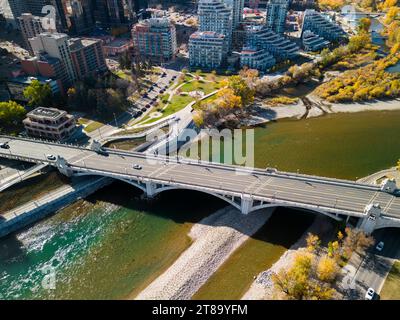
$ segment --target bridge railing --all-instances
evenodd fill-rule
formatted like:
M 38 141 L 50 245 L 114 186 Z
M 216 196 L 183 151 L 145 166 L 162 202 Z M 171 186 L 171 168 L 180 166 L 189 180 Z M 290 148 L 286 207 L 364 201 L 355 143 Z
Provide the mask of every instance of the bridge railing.
M 277 171 L 273 173 L 269 173 L 262 169 L 249 167 L 224 164 L 211 162 L 198 159 L 196 160 L 186 158 L 170 156 L 145 154 L 138 152 L 132 152 L 107 148 L 105 148 L 110 154 L 132 156 L 149 159 L 149 160 L 188 164 L 189 165 L 212 167 L 222 170 L 233 171 L 237 171 L 246 174 L 258 174 L 266 176 L 278 177 L 308 181 L 336 185 L 355 187 L 361 189 L 380 191 L 380 186 L 347 180 L 332 178 L 322 177 L 297 173 L 293 173 Z M 38 139 L 34 139 L 19 137 L 12 137 L 0 135 L 0 137 L 17 140 L 21 140 L 31 142 L 45 143 L 51 145 L 67 147 L 87 151 L 96 152 L 85 147 L 64 143 L 59 143 L 52 141 L 45 141 Z
M 222 184 L 217 188 L 206 187 L 202 185 L 193 182 L 189 183 L 179 182 L 172 179 L 149 178 L 112 171 L 104 171 L 92 168 L 73 166 L 69 167 L 74 171 L 85 172 L 89 174 L 100 175 L 125 180 L 133 180 L 144 183 L 151 182 L 162 185 L 166 185 L 176 187 L 180 187 L 184 189 L 203 191 L 210 193 L 225 194 L 223 195 L 242 198 L 245 196 L 249 197 L 254 200 L 277 204 L 283 204 L 286 206 L 301 207 L 316 211 L 322 211 L 324 210 L 330 213 L 348 215 L 360 217 L 365 216 L 364 212 L 355 211 L 337 208 L 335 204 L 331 206 L 326 206 L 318 205 L 314 203 L 305 201 L 295 201 L 281 196 L 277 197 L 277 196 L 268 197 L 256 196 L 250 193 L 240 192 L 236 192 L 222 187 Z

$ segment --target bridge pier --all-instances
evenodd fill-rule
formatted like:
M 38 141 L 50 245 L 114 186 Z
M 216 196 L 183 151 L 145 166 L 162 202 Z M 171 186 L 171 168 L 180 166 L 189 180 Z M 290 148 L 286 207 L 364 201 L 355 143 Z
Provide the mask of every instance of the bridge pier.
M 146 181 L 145 184 L 146 190 L 145 194 L 148 199 L 150 199 L 154 198 L 157 193 L 157 185 L 154 183 L 150 181 Z
M 241 213 L 246 215 L 251 211 L 253 204 L 253 200 L 250 196 L 246 195 L 242 195 L 241 200 Z
M 382 213 L 382 209 L 378 203 L 373 203 L 375 204 L 370 204 L 366 206 L 364 212 L 367 216 L 359 220 L 357 227 L 363 230 L 366 234 L 370 234 L 375 230 L 378 220 L 380 217 Z
M 394 193 L 397 191 L 397 187 L 396 182 L 394 179 L 385 179 L 381 184 L 381 190 L 385 192 L 393 194 Z
M 69 166 L 68 163 L 64 157 L 58 156 L 56 162 L 56 167 L 58 168 L 59 172 L 68 177 L 71 177 L 73 174 L 73 172 Z

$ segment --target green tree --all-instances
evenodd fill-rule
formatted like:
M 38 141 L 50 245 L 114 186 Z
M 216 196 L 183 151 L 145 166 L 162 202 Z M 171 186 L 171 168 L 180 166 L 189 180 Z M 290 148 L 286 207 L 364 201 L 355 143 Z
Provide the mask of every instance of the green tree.
M 10 101 L 6 102 L 0 102 L 0 133 L 2 130 L 6 131 L 13 130 L 19 126 L 26 113 L 25 108 L 14 101 Z
M 52 93 L 50 85 L 46 83 L 47 84 L 42 84 L 37 80 L 33 80 L 29 86 L 24 89 L 23 94 L 26 99 L 28 99 L 28 104 L 35 107 L 39 106 L 50 107 L 51 105 Z

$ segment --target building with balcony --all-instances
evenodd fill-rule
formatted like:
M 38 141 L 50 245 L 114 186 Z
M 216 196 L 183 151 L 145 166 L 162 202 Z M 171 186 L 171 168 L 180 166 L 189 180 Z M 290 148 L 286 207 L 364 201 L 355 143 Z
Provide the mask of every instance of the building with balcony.
M 41 17 L 37 16 L 34 16 L 30 13 L 24 13 L 19 17 L 17 18 L 19 25 L 25 44 L 26 49 L 30 52 L 31 55 L 33 55 L 33 50 L 30 44 L 29 39 L 35 37 L 44 31 L 43 27 L 42 29 Z
M 135 55 L 161 62 L 169 61 L 175 58 L 177 51 L 176 29 L 174 24 L 172 24 L 168 18 L 164 17 L 160 18 L 151 18 L 137 23 L 132 29 L 132 36 Z
M 243 48 L 240 54 L 240 64 L 242 68 L 246 66 L 252 69 L 256 69 L 263 72 L 267 71 L 276 64 L 276 60 L 268 51 L 260 49 L 259 50 L 251 48 Z
M 288 12 L 289 6 L 289 0 L 270 0 L 267 5 L 266 22 L 266 26 L 270 29 L 276 33 L 281 34 L 285 32 L 286 17 Z
M 194 68 L 198 68 L 206 70 L 212 70 L 220 68 L 225 62 L 228 53 L 225 40 L 225 36 L 222 34 L 210 31 L 206 31 L 202 32 L 199 31 L 194 33 L 190 36 L 189 45 L 189 53 L 190 67 L 194 69 Z
M 217 33 L 223 35 L 226 42 L 226 46 L 230 49 L 231 48 L 233 27 L 233 13 L 232 8 L 227 5 L 223 0 L 200 0 L 198 4 L 199 30 L 201 32 L 206 32 L 208 31 Z
M 58 59 L 61 63 L 66 73 L 67 78 L 69 83 L 73 83 L 76 79 L 76 74 L 71 56 L 70 48 L 69 43 L 69 36 L 65 34 L 61 33 L 52 33 L 46 32 L 40 34 L 33 38 L 29 39 L 30 44 L 35 55 L 39 56 L 44 54 L 50 57 Z
M 306 9 L 303 18 L 302 33 L 308 30 L 319 36 L 324 38 L 325 40 L 332 41 L 339 41 L 343 39 L 348 38 L 346 32 L 338 25 L 333 21 L 326 16 L 316 11 L 311 9 Z
M 250 26 L 247 28 L 246 41 L 246 47 L 250 47 L 258 50 L 260 49 L 265 50 L 272 54 L 276 60 L 280 60 L 291 59 L 297 57 L 300 48 L 293 42 L 288 39 L 284 36 L 274 32 L 266 26 Z
M 74 116 L 70 115 L 65 111 L 54 108 L 46 108 L 40 107 L 35 109 L 27 114 L 27 118 L 23 120 L 24 126 L 28 135 L 42 138 L 52 140 L 58 140 L 56 141 L 64 140 L 71 136 L 71 135 L 75 129 L 75 123 L 76 124 Z
M 103 52 L 102 41 L 97 39 L 81 38 L 73 38 L 68 41 L 71 57 L 75 71 L 77 79 L 82 79 L 88 76 L 92 76 L 103 72 L 107 70 L 107 68 Z
M 319 36 L 315 34 L 311 31 L 309 30 L 304 31 L 302 37 L 302 42 L 304 50 L 313 52 L 322 50 L 324 48 L 328 47 L 330 44 L 330 42 Z

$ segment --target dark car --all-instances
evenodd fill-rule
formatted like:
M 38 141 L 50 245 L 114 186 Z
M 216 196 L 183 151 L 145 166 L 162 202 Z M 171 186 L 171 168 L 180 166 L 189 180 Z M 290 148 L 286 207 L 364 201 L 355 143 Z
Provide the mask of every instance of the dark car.
M 0 148 L 4 149 L 8 149 L 11 147 L 7 144 L 9 143 L 1 143 L 0 146 Z
M 152 105 L 148 104 L 144 107 L 147 109 L 151 107 L 151 106 Z
M 145 112 L 147 110 L 144 106 L 141 110 L 141 111 Z

